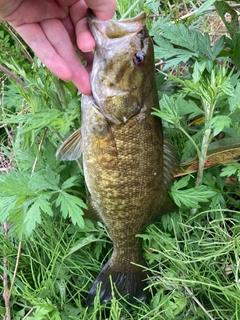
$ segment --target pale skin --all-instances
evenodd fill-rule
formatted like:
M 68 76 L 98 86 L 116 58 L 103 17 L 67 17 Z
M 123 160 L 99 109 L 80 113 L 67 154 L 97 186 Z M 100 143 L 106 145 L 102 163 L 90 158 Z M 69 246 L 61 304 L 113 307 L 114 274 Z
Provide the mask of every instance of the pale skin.
M 91 95 L 91 90 L 89 76 L 95 43 L 87 24 L 86 17 L 87 8 L 91 8 L 97 18 L 103 20 L 111 19 L 116 9 L 116 0 L 19 0 L 0 0 L 0 19 L 8 22 L 26 42 L 48 69 L 61 79 L 65 81 L 71 81 L 75 84 L 79 91 L 86 95 Z M 79 48 L 84 58 L 88 63 L 87 69 L 82 65 L 76 52 L 76 48 Z

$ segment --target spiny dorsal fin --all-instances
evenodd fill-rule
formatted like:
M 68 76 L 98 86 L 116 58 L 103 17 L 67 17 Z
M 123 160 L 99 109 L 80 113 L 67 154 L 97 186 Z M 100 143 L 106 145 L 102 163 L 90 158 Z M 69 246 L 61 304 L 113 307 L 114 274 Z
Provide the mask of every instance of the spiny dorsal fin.
M 163 180 L 165 185 L 168 190 L 172 184 L 173 180 L 174 180 L 174 176 L 176 172 L 177 162 L 178 164 L 176 150 L 175 148 L 169 140 L 165 138 L 164 140 L 163 147 L 163 175 L 164 179 Z
M 58 150 L 56 154 L 56 158 L 59 160 L 66 160 L 71 161 L 79 159 L 80 155 L 81 157 L 82 149 L 82 137 L 80 129 L 78 129 L 67 138 L 63 143 Z
M 166 188 L 166 192 L 168 192 L 171 186 L 174 179 L 174 176 L 176 172 L 177 162 L 177 156 L 175 148 L 169 140 L 165 139 L 164 138 L 163 149 L 163 181 Z M 162 214 L 169 213 L 174 211 L 178 208 L 174 202 L 171 198 L 169 194 L 165 197 L 165 198 L 160 210 Z

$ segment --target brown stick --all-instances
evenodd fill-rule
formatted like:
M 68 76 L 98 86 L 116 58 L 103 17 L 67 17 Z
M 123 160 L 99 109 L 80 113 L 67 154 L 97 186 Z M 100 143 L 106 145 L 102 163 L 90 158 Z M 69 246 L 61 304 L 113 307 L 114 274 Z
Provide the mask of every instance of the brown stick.
M 4 66 L 0 64 L 0 70 L 4 73 L 9 77 L 14 80 L 14 81 L 18 83 L 25 89 L 26 89 L 26 85 L 20 78 L 10 71 L 5 67 Z

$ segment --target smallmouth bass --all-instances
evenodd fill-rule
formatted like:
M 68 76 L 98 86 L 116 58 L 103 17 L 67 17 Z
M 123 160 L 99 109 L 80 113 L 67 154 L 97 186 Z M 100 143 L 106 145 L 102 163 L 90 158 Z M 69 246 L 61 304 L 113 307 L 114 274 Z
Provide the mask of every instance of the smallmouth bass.
M 116 296 L 125 296 L 127 300 L 134 303 L 137 299 L 142 301 L 146 299 L 147 294 L 145 290 L 147 274 L 137 265 L 146 265 L 141 253 L 141 246 L 140 239 L 135 235 L 143 233 L 145 227 L 158 219 L 160 215 L 174 210 L 175 206 L 168 193 L 172 182 L 176 164 L 175 154 L 170 143 L 164 140 L 162 129 L 161 119 L 151 115 L 152 108 L 159 106 L 158 97 L 155 81 L 155 71 L 153 45 L 145 26 L 146 14 L 142 13 L 133 18 L 117 21 L 112 20 L 100 21 L 89 10 L 88 15 L 88 22 L 92 33 L 96 41 L 96 48 L 91 75 L 92 96 L 82 96 L 81 105 L 81 128 L 70 136 L 63 144 L 57 152 L 57 158 L 64 160 L 76 160 L 82 155 L 83 169 L 87 188 L 89 193 L 87 217 L 91 217 L 104 223 L 108 229 L 113 242 L 113 251 L 112 255 L 97 277 L 88 295 L 87 304 L 93 305 L 97 287 L 101 282 L 100 297 L 100 302 L 105 303 L 112 299 L 110 276 L 116 288 Z

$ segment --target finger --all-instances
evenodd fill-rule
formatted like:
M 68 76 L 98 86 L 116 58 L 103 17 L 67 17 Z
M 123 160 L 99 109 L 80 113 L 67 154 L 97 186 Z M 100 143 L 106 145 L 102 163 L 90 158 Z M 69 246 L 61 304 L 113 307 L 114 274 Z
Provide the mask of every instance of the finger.
M 114 0 L 98 0 L 100 1 L 92 0 L 85 0 L 86 3 L 89 8 L 91 8 L 97 18 L 101 20 L 108 20 L 112 18 L 116 9 L 116 1 Z
M 22 25 L 14 28 L 36 54 L 41 61 L 46 65 L 46 67 L 60 78 L 65 81 L 69 81 L 72 76 L 72 72 L 62 58 L 58 55 L 56 51 L 49 42 L 38 23 L 31 23 L 33 24 Z
M 47 38 L 54 48 L 58 54 L 64 61 L 69 67 L 72 72 L 72 77 L 71 79 L 75 84 L 80 91 L 85 94 L 90 94 L 91 92 L 90 84 L 89 75 L 85 68 L 83 66 L 76 52 L 69 36 L 64 26 L 61 21 L 57 20 L 48 20 L 41 22 L 41 26 Z
M 72 80 L 81 93 L 87 94 L 91 94 L 89 75 L 76 56 L 74 58 L 74 62 L 72 65 L 70 61 L 65 59 L 64 55 L 59 54 L 64 47 L 64 41 L 56 46 L 54 49 L 54 40 L 51 44 L 51 39 L 55 37 L 52 35 L 49 39 L 43 31 L 39 24 L 35 23 L 36 24 L 23 25 L 19 27 L 15 28 L 16 30 L 22 37 L 51 72 L 53 72 L 56 76 L 65 81 L 69 81 Z M 72 46 L 70 39 L 67 34 L 66 30 L 63 28 L 65 31 L 63 32 L 68 39 L 68 41 Z M 62 50 L 62 53 L 65 54 L 65 51 Z M 55 30 L 53 27 L 49 29 Z M 72 48 L 71 52 L 75 51 Z M 73 54 L 71 53 L 71 57 Z
M 84 18 L 80 20 L 79 21 L 74 28 L 76 28 L 77 40 L 77 44 L 79 48 L 82 52 L 88 52 L 92 51 L 96 44 L 94 39 L 92 35 L 88 26 L 87 19 L 88 18 Z
M 75 26 L 74 26 L 72 21 L 70 17 L 68 15 L 67 18 L 63 20 L 62 21 L 63 24 L 67 31 L 72 43 L 73 43 L 74 47 L 76 45 L 76 41 Z
M 88 26 L 86 16 L 87 6 L 85 2 L 83 1 L 77 1 L 70 9 L 70 15 L 74 25 L 75 25 L 75 29 L 77 41 L 77 44 L 79 48 L 82 52 L 88 52 L 92 50 L 95 46 L 95 41 L 93 38 Z
M 57 4 L 56 1 L 43 0 L 39 1 L 26 0 L 24 1 L 17 1 L 20 2 L 18 6 L 13 9 L 10 14 L 6 19 L 13 27 L 18 27 L 25 24 L 30 24 L 42 21 L 46 19 L 56 18 L 63 19 L 67 16 L 67 10 Z

